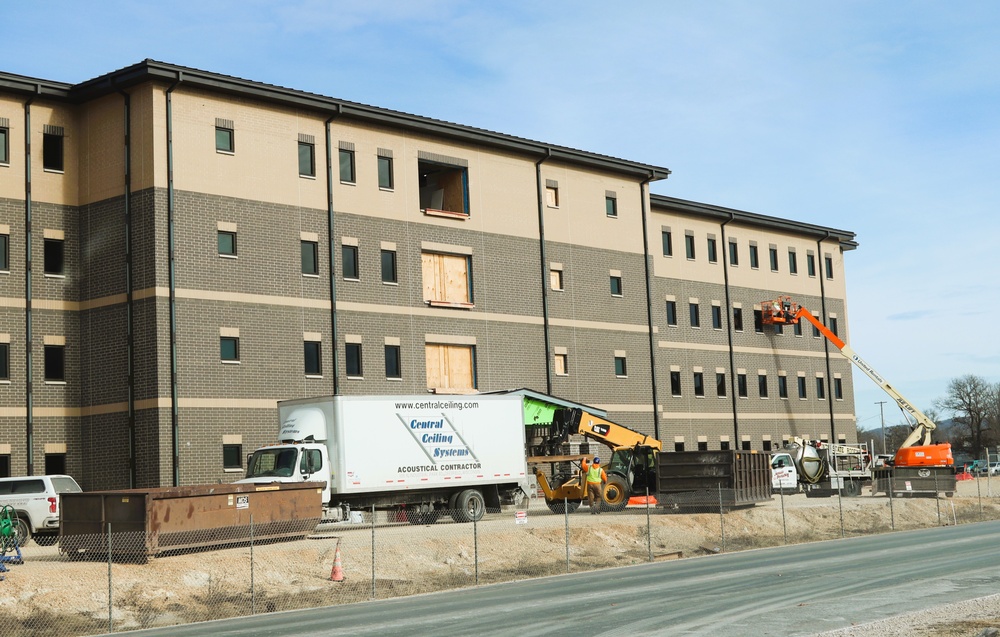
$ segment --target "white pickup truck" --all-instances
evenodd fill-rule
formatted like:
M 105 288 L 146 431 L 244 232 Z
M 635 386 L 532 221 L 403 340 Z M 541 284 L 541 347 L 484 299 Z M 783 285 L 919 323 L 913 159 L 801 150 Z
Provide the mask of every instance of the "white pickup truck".
M 58 539 L 60 521 L 59 508 L 61 493 L 83 491 L 72 476 L 65 475 L 43 475 L 0 478 L 0 507 L 9 507 L 17 516 L 16 529 L 18 546 L 24 546 L 33 536 L 37 544 L 46 546 L 55 544 Z

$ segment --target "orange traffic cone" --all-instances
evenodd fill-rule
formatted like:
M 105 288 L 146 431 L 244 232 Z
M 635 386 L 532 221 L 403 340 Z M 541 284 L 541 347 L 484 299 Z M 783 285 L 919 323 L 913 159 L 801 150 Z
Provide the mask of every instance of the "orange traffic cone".
M 341 560 L 340 545 L 340 540 L 338 540 L 335 551 L 335 555 L 333 567 L 331 573 L 330 580 L 336 582 L 340 582 L 344 581 L 344 577 Z

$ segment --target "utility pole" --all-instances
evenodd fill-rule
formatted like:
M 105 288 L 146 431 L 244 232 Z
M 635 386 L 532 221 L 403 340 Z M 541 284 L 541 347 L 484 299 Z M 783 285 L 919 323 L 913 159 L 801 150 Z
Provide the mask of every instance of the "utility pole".
M 887 401 L 878 401 L 874 404 L 878 404 L 880 408 L 881 426 L 882 438 L 883 454 L 886 454 L 886 440 L 885 436 L 884 413 L 884 405 Z

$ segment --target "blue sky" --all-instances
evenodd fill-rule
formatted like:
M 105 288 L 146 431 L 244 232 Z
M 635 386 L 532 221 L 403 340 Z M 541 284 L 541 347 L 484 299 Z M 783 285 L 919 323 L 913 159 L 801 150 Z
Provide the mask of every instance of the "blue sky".
M 274 0 L 138 2 L 49 0 L 5 3 L 5 72 L 77 83 L 147 57 L 671 168 L 671 179 L 655 184 L 652 192 L 854 231 L 862 246 L 846 256 L 851 346 L 921 409 L 929 409 L 953 378 L 972 373 L 1000 382 L 1000 348 L 990 320 L 1000 312 L 994 237 L 1000 238 L 1000 221 L 994 211 L 1000 198 L 1000 4 L 993 2 L 832 2 L 772 1 L 494 2 L 447 0 Z M 882 391 L 862 373 L 855 372 L 856 410 L 862 428 L 878 428 Z M 902 422 L 897 409 L 887 404 L 886 424 Z

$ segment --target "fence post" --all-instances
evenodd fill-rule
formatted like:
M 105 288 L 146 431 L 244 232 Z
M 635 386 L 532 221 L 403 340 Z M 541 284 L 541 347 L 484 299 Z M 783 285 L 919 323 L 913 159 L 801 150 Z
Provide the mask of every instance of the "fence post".
M 935 491 L 935 498 L 937 510 L 938 524 L 941 527 L 941 519 L 940 498 L 940 494 L 938 488 L 937 474 L 935 471 L 934 475 Z
M 478 548 L 478 531 L 477 516 L 474 512 L 472 516 L 473 520 L 474 542 L 474 552 L 475 574 L 475 584 L 479 586 L 479 571 Z
M 108 566 L 108 632 L 113 634 L 113 600 L 112 593 L 113 589 L 112 582 L 112 526 L 110 522 L 107 525 Z
M 568 498 L 564 497 L 564 514 L 565 536 L 566 573 L 570 573 L 570 546 L 569 523 L 569 515 Z
M 721 545 L 722 552 L 726 552 L 726 541 L 724 519 L 722 491 L 722 486 L 720 482 L 718 485 L 719 508 L 720 516 L 721 541 L 722 547 Z
M 783 532 L 784 544 L 787 545 L 788 544 L 787 533 L 787 526 L 785 510 L 784 499 L 784 489 L 779 487 L 779 494 L 781 506 L 781 512 L 783 528 Z
M 984 515 L 982 499 L 981 488 L 981 484 L 977 476 L 976 480 L 978 500 L 979 504 L 980 520 L 984 520 Z
M 255 596 L 255 573 L 254 550 L 254 528 L 253 515 L 251 512 L 250 517 L 250 572 L 251 594 L 251 614 L 256 615 Z
M 885 475 L 887 476 L 887 494 L 889 498 L 890 508 L 890 522 L 891 530 L 895 531 L 894 518 L 894 503 L 893 503 L 895 496 L 893 490 L 894 477 L 891 471 L 886 471 Z
M 376 548 L 375 525 L 375 506 L 373 503 L 371 511 L 371 599 L 376 599 Z
M 653 562 L 653 557 L 651 549 L 651 524 L 650 513 L 649 490 L 648 484 L 647 483 L 645 488 L 646 502 L 646 511 L 647 533 L 647 545 L 648 561 Z
M 844 520 L 843 511 L 843 505 L 842 492 L 843 478 L 838 478 L 838 487 L 837 491 L 838 495 L 839 512 L 840 518 L 840 526 L 842 538 L 842 540 L 845 536 Z

